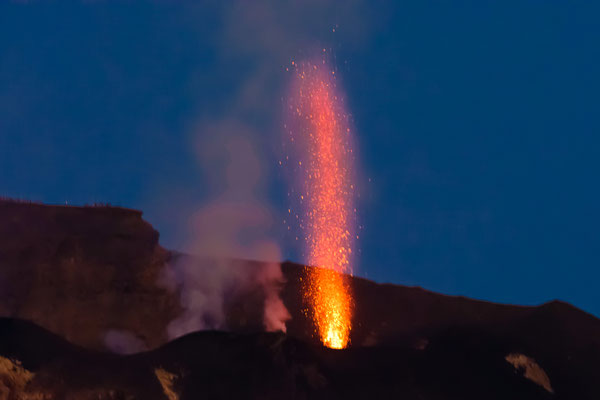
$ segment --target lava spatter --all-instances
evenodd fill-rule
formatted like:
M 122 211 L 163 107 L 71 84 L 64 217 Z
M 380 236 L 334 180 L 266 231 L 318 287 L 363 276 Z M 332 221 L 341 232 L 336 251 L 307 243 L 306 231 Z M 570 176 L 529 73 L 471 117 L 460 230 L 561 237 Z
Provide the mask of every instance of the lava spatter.
M 298 197 L 300 208 L 297 218 L 305 240 L 309 264 L 319 268 L 308 268 L 308 280 L 304 288 L 304 295 L 318 335 L 323 344 L 331 348 L 340 349 L 347 347 L 350 338 L 352 309 L 352 297 L 346 274 L 353 274 L 351 265 L 355 218 L 353 174 L 353 157 L 348 116 L 336 86 L 335 71 L 331 69 L 326 61 L 293 63 L 293 83 L 288 105 L 289 121 L 286 125 L 290 146 L 298 159 L 293 167 L 299 182 L 294 192 Z

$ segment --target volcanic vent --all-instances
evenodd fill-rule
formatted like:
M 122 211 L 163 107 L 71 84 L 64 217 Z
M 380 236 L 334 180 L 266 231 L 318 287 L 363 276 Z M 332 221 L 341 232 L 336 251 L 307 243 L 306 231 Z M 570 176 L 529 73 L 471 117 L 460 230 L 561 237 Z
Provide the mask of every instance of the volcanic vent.
M 65 393 L 80 399 L 83 393 L 111 393 L 137 399 L 164 399 L 165 393 L 155 371 L 166 371 L 170 390 L 181 399 L 204 397 L 285 398 L 363 398 L 367 396 L 437 399 L 574 399 L 598 399 L 600 393 L 595 384 L 600 378 L 596 365 L 600 359 L 600 320 L 567 304 L 555 301 L 536 307 L 509 306 L 437 294 L 418 288 L 379 284 L 351 276 L 347 283 L 355 299 L 350 334 L 351 348 L 334 352 L 315 342 L 313 317 L 304 313 L 305 300 L 301 289 L 312 269 L 288 262 L 281 265 L 285 280 L 281 296 L 292 317 L 287 323 L 287 334 L 262 332 L 264 299 L 254 291 L 236 293 L 225 306 L 228 333 L 206 332 L 187 335 L 165 346 L 167 325 L 180 315 L 179 294 L 160 288 L 155 281 L 164 264 L 185 256 L 158 247 L 157 234 L 138 212 L 109 207 L 65 207 L 1 202 L 0 209 L 4 223 L 0 232 L 1 282 L 12 284 L 1 301 L 5 316 L 30 320 L 46 329 L 10 318 L 0 320 L 0 356 L 26 379 L 8 391 L 43 392 L 49 399 Z M 153 351 L 123 358 L 105 353 L 103 337 L 108 329 L 124 330 L 143 341 Z M 235 268 L 246 268 L 256 262 L 238 261 Z M 0 376 L 0 382 L 9 382 L 11 376 Z M 64 338 L 79 345 L 68 344 Z
M 288 104 L 288 121 L 285 126 L 289 153 L 284 164 L 294 172 L 292 190 L 298 207 L 289 209 L 290 221 L 296 221 L 296 226 L 305 240 L 308 263 L 321 268 L 306 269 L 307 279 L 302 288 L 307 304 L 307 311 L 314 321 L 316 332 L 323 344 L 331 348 L 342 349 L 348 345 L 352 323 L 352 313 L 353 301 L 347 276 L 352 274 L 352 249 L 355 236 L 355 214 L 353 174 L 353 158 L 348 117 L 336 84 L 335 72 L 323 58 L 317 61 L 293 62 L 293 77 Z

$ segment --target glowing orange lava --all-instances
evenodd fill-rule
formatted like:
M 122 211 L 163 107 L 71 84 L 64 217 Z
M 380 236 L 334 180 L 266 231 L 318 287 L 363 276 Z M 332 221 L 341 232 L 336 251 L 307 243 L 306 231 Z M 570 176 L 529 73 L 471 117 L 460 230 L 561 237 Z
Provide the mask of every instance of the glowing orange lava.
M 351 330 L 352 298 L 346 275 L 352 273 L 351 264 L 354 218 L 352 171 L 352 150 L 350 144 L 350 130 L 348 126 L 348 117 L 335 87 L 335 74 L 324 61 L 320 63 L 310 63 L 294 64 L 296 74 L 290 104 L 294 128 L 289 131 L 292 143 L 300 150 L 301 157 L 296 168 L 303 180 L 303 188 L 299 195 L 302 211 L 297 217 L 305 235 L 310 264 L 321 268 L 307 268 L 308 278 L 305 287 L 305 295 L 316 330 L 323 344 L 331 348 L 342 349 L 348 346 Z

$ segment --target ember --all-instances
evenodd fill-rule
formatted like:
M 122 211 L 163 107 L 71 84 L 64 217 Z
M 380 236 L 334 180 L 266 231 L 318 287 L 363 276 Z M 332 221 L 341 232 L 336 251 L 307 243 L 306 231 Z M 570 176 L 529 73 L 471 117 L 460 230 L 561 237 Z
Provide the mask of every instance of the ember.
M 324 345 L 337 349 L 345 348 L 348 344 L 351 330 L 352 298 L 345 274 L 352 274 L 351 260 L 355 218 L 354 197 L 354 186 L 352 182 L 352 152 L 348 116 L 336 88 L 335 71 L 329 68 L 327 61 L 316 62 L 293 63 L 295 75 L 289 105 L 290 121 L 287 125 L 290 145 L 299 159 L 294 167 L 302 183 L 298 194 L 301 211 L 296 217 L 304 234 L 310 264 L 320 268 L 311 268 L 307 271 L 309 278 L 305 286 L 305 298 L 310 306 L 309 312 L 315 324 L 315 329 Z

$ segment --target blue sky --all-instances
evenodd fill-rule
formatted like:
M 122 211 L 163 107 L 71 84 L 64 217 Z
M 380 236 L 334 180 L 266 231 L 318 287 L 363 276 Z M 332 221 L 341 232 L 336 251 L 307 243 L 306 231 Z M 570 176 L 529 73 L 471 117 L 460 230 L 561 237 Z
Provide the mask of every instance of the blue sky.
M 262 163 L 259 200 L 268 206 L 275 221 L 282 220 L 288 207 L 286 180 L 277 165 L 282 137 L 282 101 L 289 76 L 283 68 L 292 60 L 310 56 L 319 48 L 329 49 L 354 120 L 361 170 L 359 216 L 363 227 L 356 264 L 357 274 L 374 280 L 421 286 L 436 291 L 496 301 L 534 305 L 557 297 L 600 316 L 600 296 L 593 282 L 600 280 L 599 227 L 600 110 L 600 27 L 597 23 L 600 7 L 592 3 L 574 5 L 563 2 L 510 1 L 270 1 L 238 2 L 3 2 L 0 6 L 0 195 L 51 202 L 78 204 L 104 202 L 141 209 L 161 234 L 161 242 L 168 248 L 182 248 L 189 234 L 190 216 L 221 191 L 223 168 L 210 154 L 219 154 L 219 138 L 234 134 L 250 142 Z M 300 249 L 279 221 L 270 231 L 287 259 L 301 260 Z

